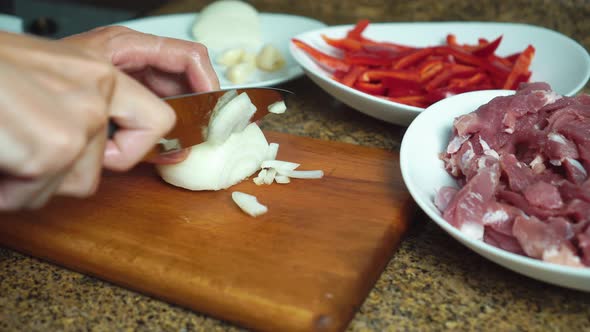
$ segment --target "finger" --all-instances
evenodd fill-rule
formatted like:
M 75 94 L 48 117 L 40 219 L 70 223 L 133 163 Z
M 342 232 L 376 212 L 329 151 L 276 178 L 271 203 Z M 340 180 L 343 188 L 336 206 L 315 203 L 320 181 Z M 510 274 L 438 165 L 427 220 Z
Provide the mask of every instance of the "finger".
M 60 186 L 62 182 L 65 177 L 65 174 L 60 174 L 60 175 L 48 178 L 47 182 L 44 187 L 40 190 L 28 201 L 24 207 L 28 209 L 38 209 L 42 207 L 47 204 L 51 197 L 53 197 L 56 192 Z
M 156 69 L 148 68 L 145 73 L 144 80 L 144 85 L 161 97 L 171 96 L 185 94 L 193 92 L 193 90 L 184 74 L 170 73 L 164 72 Z
M 162 97 L 178 95 L 191 93 L 193 91 L 187 80 L 186 76 L 183 74 L 171 73 L 163 72 L 151 67 L 137 72 L 126 73 L 130 76 L 147 87 L 158 96 Z
M 176 152 L 163 154 L 149 160 L 151 163 L 164 165 L 165 164 L 175 164 L 183 161 L 187 158 L 190 153 L 190 148 L 185 148 L 187 149 L 183 149 Z
M 115 121 L 119 128 L 112 139 L 107 142 L 103 163 L 106 168 L 119 171 L 128 170 L 143 158 L 146 154 L 172 127 L 175 121 L 175 115 L 172 108 L 137 82 L 123 73 L 117 73 L 117 79 L 116 88 L 113 92 L 110 109 L 110 116 Z
M 106 141 L 106 136 L 104 133 L 95 136 L 89 143 L 83 154 L 67 173 L 64 180 L 57 190 L 57 194 L 62 195 L 78 197 L 86 197 L 94 194 L 98 186 L 102 165 Z
M 192 91 L 199 92 L 219 89 L 219 81 L 213 67 L 206 47 L 198 43 L 176 39 L 160 37 L 151 35 L 133 32 L 117 34 L 109 43 L 111 49 L 110 58 L 112 63 L 124 71 L 137 71 L 151 66 L 163 72 L 185 74 Z
M 57 176 L 53 177 L 47 177 L 34 179 L 30 179 L 13 177 L 6 177 L 0 180 L 0 210 L 9 211 L 18 210 L 24 208 L 33 208 L 42 205 L 51 195 L 54 191 L 56 186 L 61 180 L 61 176 Z M 39 196 L 39 201 L 35 205 L 35 199 Z

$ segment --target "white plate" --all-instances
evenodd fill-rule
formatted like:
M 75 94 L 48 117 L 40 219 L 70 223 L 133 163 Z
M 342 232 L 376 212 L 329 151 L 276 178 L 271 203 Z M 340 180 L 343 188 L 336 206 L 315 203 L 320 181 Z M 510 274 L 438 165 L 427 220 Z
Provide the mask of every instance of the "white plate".
M 477 107 L 490 101 L 493 97 L 511 94 L 515 92 L 504 90 L 488 90 L 465 93 L 442 100 L 428 108 L 417 117 L 408 128 L 402 140 L 400 156 L 400 163 L 403 179 L 409 191 L 416 202 L 432 220 L 453 237 L 471 249 L 485 257 L 507 268 L 527 276 L 550 283 L 579 290 L 590 291 L 590 268 L 573 268 L 545 262 L 511 253 L 490 245 L 482 241 L 477 241 L 466 236 L 443 219 L 433 202 L 437 190 L 442 187 L 455 184 L 454 179 L 444 170 L 443 163 L 438 157 L 439 153 L 445 150 L 451 133 L 453 119 L 460 115 L 474 111 Z
M 258 71 L 248 83 L 240 84 L 234 84 L 224 77 L 225 68 L 212 62 L 219 79 L 222 88 L 236 88 L 269 86 L 279 84 L 303 75 L 303 72 L 290 55 L 288 46 L 292 37 L 303 32 L 324 27 L 324 23 L 310 18 L 292 15 L 259 13 L 263 43 L 271 43 L 278 48 L 286 59 L 286 66 L 281 70 L 270 73 Z M 161 36 L 194 41 L 191 33 L 192 27 L 199 14 L 179 14 L 150 17 L 117 23 L 116 25 L 122 25 L 143 32 Z M 213 61 L 218 54 L 210 51 L 210 55 Z
M 537 49 L 531 66 L 532 74 L 531 81 L 543 81 L 549 83 L 555 91 L 563 95 L 571 96 L 582 89 L 590 77 L 590 57 L 585 49 L 573 40 L 557 32 L 543 28 L 530 25 L 507 23 L 461 22 L 425 22 L 423 23 L 371 23 L 364 33 L 365 37 L 380 41 L 390 41 L 406 45 L 424 47 L 444 44 L 447 34 L 454 33 L 460 43 L 477 43 L 477 39 L 481 37 L 491 39 L 503 34 L 503 39 L 497 51 L 498 55 L 507 55 L 524 50 L 529 43 Z M 424 109 L 392 102 L 357 91 L 330 78 L 330 73 L 318 65 L 302 51 L 291 43 L 290 48 L 291 54 L 313 81 L 337 99 L 354 108 L 373 117 L 395 124 L 407 125 Z M 335 39 L 343 37 L 353 26 L 347 25 L 320 29 L 304 33 L 295 37 L 327 53 L 336 54 L 335 49 L 327 45 L 321 38 L 322 33 Z

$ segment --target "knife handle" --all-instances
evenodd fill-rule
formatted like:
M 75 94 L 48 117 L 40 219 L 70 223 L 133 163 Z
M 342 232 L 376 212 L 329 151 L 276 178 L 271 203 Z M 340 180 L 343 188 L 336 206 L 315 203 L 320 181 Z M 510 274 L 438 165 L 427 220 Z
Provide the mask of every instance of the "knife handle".
M 110 120 L 109 119 L 107 133 L 107 137 L 108 139 L 112 139 L 119 127 L 114 121 Z
M 117 131 L 119 130 L 119 126 L 113 121 L 109 119 L 107 131 L 107 135 L 108 139 L 112 139 Z M 161 151 L 160 147 L 154 146 L 142 159 L 142 161 L 149 161 L 153 159 L 158 156 Z

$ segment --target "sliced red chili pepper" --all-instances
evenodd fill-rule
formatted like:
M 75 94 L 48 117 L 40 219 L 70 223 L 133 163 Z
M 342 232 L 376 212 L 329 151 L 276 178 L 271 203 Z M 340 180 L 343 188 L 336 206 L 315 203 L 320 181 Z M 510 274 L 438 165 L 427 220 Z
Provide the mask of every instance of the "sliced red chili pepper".
M 512 64 L 514 64 L 518 58 L 521 54 L 523 52 L 519 52 L 512 54 L 505 57 L 506 61 L 507 60 Z
M 367 69 L 365 66 L 359 66 L 353 65 L 349 71 L 338 80 L 343 84 L 347 86 L 352 87 L 357 80 L 360 75 Z
M 438 47 L 436 50 L 437 53 L 443 54 L 447 54 L 451 55 L 460 63 L 471 65 L 484 69 L 494 76 L 503 78 L 508 76 L 509 70 L 500 66 L 496 63 L 491 63 L 486 60 L 472 55 L 463 51 L 458 50 L 448 47 Z
M 380 42 L 364 37 L 363 34 L 369 24 L 369 20 L 361 20 L 348 32 L 346 37 L 338 39 L 322 36 L 326 43 L 342 52 L 343 57 L 335 57 L 320 51 L 298 40 L 294 40 L 295 45 L 301 48 L 319 64 L 333 70 L 333 78 L 341 83 L 361 91 L 390 100 L 423 108 L 434 102 L 452 95 L 468 91 L 507 87 L 514 88 L 530 79 L 531 73 L 529 69 L 535 50 L 530 47 L 523 52 L 504 57 L 494 54 L 502 41 L 502 35 L 491 41 L 480 37 L 475 44 L 459 44 L 455 35 L 449 34 L 446 38 L 446 45 L 442 46 L 417 48 L 389 42 Z
M 481 70 L 476 67 L 468 66 L 457 64 L 447 64 L 445 69 L 437 75 L 425 85 L 425 90 L 430 91 L 439 87 L 450 80 L 451 78 L 460 77 L 466 77 L 474 74 L 481 71 Z
M 348 72 L 344 71 L 337 70 L 332 73 L 332 78 L 338 81 L 341 81 L 342 79 Z
M 387 90 L 387 96 L 392 97 L 400 97 L 412 95 L 421 95 L 425 93 L 420 83 L 393 79 L 386 78 L 382 81 Z
M 489 43 L 480 45 L 480 46 L 473 49 L 471 53 L 476 56 L 481 57 L 487 57 L 495 52 L 499 45 L 502 39 L 502 36 L 500 36 L 493 41 Z
M 467 89 L 472 88 L 476 86 L 486 80 L 489 77 L 484 73 L 479 72 L 474 75 L 470 77 L 466 78 L 454 78 L 449 81 L 448 87 L 453 88 L 463 88 Z
M 415 96 L 393 97 L 382 97 L 384 98 L 391 101 L 417 107 L 425 108 L 429 103 L 427 96 L 423 95 L 415 95 Z
M 344 51 L 358 51 L 362 49 L 362 43 L 357 40 L 356 40 L 349 38 L 335 39 L 322 35 L 323 40 L 329 45 Z
M 422 82 L 426 82 L 439 73 L 445 68 L 442 60 L 432 60 L 428 61 L 425 61 L 418 69 L 420 77 L 420 81 Z
M 471 51 L 477 47 L 478 46 L 473 46 L 466 44 L 462 44 L 458 43 L 456 36 L 453 34 L 448 34 L 446 38 L 447 45 L 455 49 L 471 53 Z
M 516 61 L 512 70 L 508 76 L 503 86 L 503 89 L 508 89 L 512 90 L 517 88 L 519 83 L 519 77 L 523 75 L 527 75 L 529 71 L 528 69 L 532 61 L 535 51 L 534 47 L 530 44 L 520 55 Z
M 392 48 L 391 46 L 381 45 L 377 43 L 361 43 L 362 45 L 362 49 L 367 52 L 370 53 L 381 56 L 393 58 L 394 57 L 398 57 L 406 50 L 401 50 L 397 48 Z
M 347 38 L 351 38 L 357 40 L 361 40 L 362 34 L 367 27 L 369 25 L 370 21 L 366 19 L 365 19 L 358 21 L 354 28 L 350 30 L 347 34 Z
M 466 44 L 462 45 L 458 43 L 455 35 L 451 34 L 446 36 L 447 45 L 453 48 L 467 52 L 475 56 L 480 57 L 486 57 L 494 53 L 497 48 L 502 40 L 502 36 L 498 37 L 494 41 L 490 42 L 483 38 L 478 38 L 478 45 L 470 45 Z
M 451 46 L 455 46 L 459 47 L 462 46 L 458 44 L 456 37 L 454 34 L 448 34 L 446 37 L 446 41 L 447 45 Z
M 305 51 L 309 55 L 322 65 L 332 70 L 336 70 L 349 71 L 350 65 L 341 59 L 327 54 L 316 49 L 304 42 L 300 40 L 296 39 L 292 39 L 292 42 L 298 47 Z
M 462 93 L 467 91 L 468 90 L 464 88 L 452 87 L 442 87 L 433 90 L 428 93 L 425 98 L 430 103 L 434 103 L 438 101 L 449 97 L 457 94 Z
M 401 52 L 414 50 L 417 48 L 408 46 L 390 42 L 380 42 L 376 41 L 363 37 L 361 37 L 361 42 L 363 43 L 364 47 L 371 46 L 379 46 L 386 49 L 389 49 L 394 52 Z
M 383 66 L 390 66 L 392 62 L 397 58 L 393 57 L 387 57 L 371 53 L 361 51 L 359 52 L 349 52 L 345 54 L 344 59 L 345 62 L 352 65 L 361 65 L 382 67 Z
M 478 45 L 484 45 L 489 43 L 489 41 L 487 39 L 483 38 L 478 38 Z
M 385 91 L 385 87 L 382 82 L 376 83 L 372 83 L 359 81 L 354 84 L 355 88 L 363 92 L 368 93 L 374 95 L 382 95 Z
M 508 71 L 509 73 L 514 63 L 506 58 L 492 54 L 493 55 L 488 56 L 488 61 L 489 59 L 490 63 L 494 63 L 498 66 L 500 66 L 504 68 L 504 70 Z
M 424 48 L 414 51 L 409 54 L 402 57 L 393 64 L 393 69 L 403 69 L 413 65 L 434 53 L 434 48 Z
M 420 77 L 416 71 L 402 70 L 367 70 L 360 76 L 360 80 L 366 82 L 375 81 L 379 81 L 386 78 L 396 79 L 401 80 L 413 82 L 420 82 Z

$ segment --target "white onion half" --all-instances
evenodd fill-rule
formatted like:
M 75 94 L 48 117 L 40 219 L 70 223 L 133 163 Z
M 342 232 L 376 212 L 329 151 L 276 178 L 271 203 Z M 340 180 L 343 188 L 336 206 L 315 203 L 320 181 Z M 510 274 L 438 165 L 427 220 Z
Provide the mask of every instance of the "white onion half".
M 182 163 L 167 165 L 158 165 L 157 169 L 164 180 L 173 185 L 192 190 L 216 190 L 225 189 L 238 183 L 258 170 L 262 162 L 267 157 L 268 143 L 263 133 L 256 124 L 252 122 L 245 130 L 230 135 L 226 141 L 220 144 L 208 141 L 192 147 L 189 156 Z

